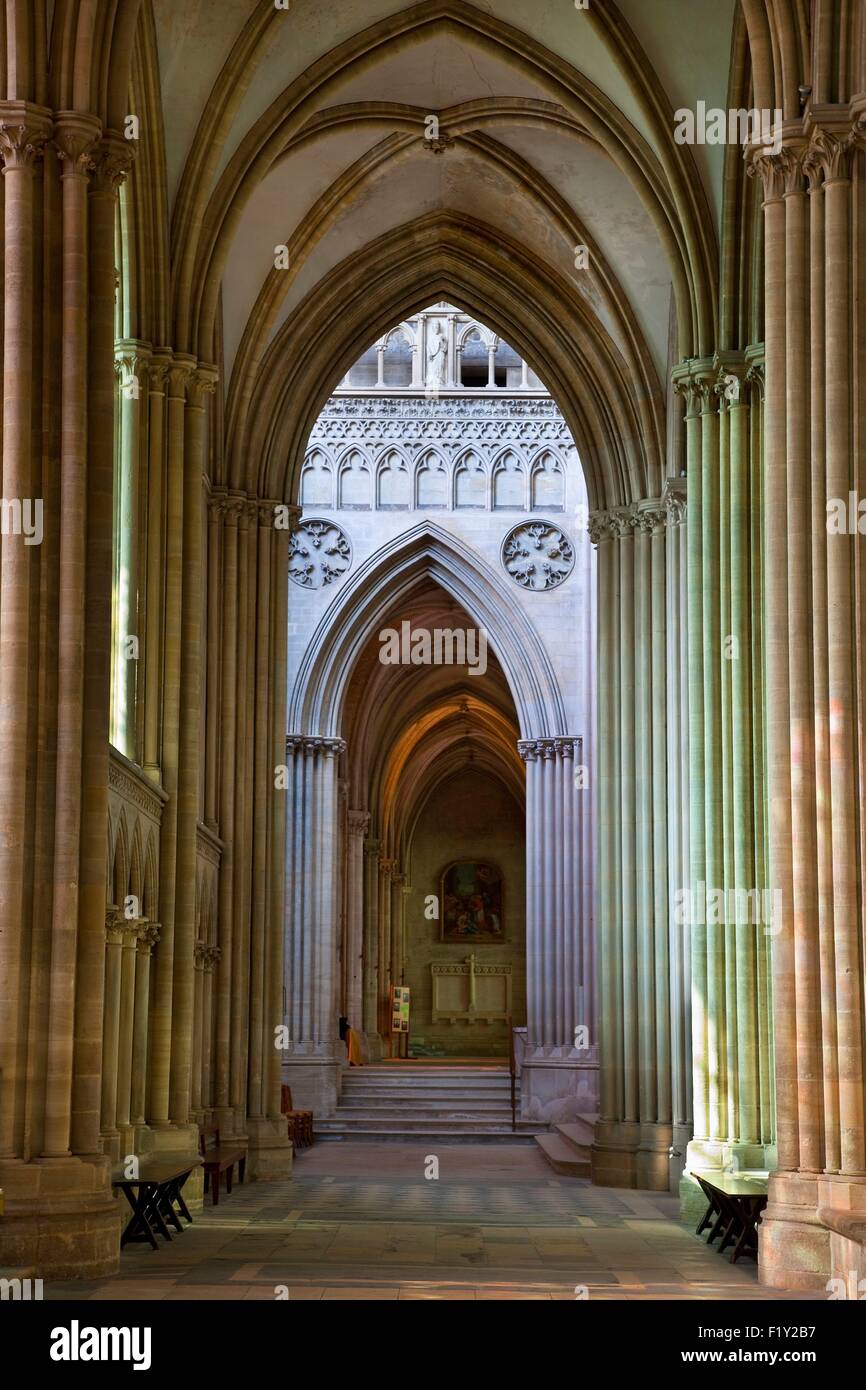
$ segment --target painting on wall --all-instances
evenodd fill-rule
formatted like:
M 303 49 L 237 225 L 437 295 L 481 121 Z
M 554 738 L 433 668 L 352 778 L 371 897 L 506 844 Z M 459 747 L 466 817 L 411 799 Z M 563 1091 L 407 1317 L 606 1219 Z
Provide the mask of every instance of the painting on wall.
M 500 942 L 504 940 L 502 875 L 495 865 L 484 861 L 468 860 L 451 863 L 443 873 L 441 883 L 441 941 L 480 944 Z

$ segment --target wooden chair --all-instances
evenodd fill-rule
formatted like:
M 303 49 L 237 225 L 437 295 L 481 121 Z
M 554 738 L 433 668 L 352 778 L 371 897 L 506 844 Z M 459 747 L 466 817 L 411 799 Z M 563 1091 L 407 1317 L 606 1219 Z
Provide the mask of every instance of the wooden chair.
M 209 1182 L 212 1190 L 212 1201 L 214 1205 L 218 1204 L 219 1198 L 221 1175 L 226 1173 L 226 1193 L 231 1194 L 234 1168 L 237 1163 L 240 1184 L 244 1181 L 246 1157 L 246 1151 L 239 1147 L 222 1147 L 220 1143 L 220 1131 L 217 1125 L 200 1126 L 200 1151 L 205 1174 L 204 1181 L 204 1193 L 207 1194 Z
M 293 1108 L 291 1089 L 288 1085 L 282 1084 L 281 1089 L 281 1111 L 287 1117 L 290 1136 L 295 1147 L 305 1147 L 313 1144 L 313 1111 Z

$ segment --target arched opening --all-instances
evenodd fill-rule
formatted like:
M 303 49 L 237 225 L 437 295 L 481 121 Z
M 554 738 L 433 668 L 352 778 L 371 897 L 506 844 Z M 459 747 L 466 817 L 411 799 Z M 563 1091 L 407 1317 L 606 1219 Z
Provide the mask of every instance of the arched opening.
M 587 494 L 573 438 L 559 407 L 539 382 L 528 398 L 523 381 L 467 398 L 457 365 L 466 343 L 500 341 L 471 312 L 443 299 L 406 317 L 403 328 L 419 346 L 425 370 L 414 388 L 363 385 L 353 366 L 315 420 L 306 448 L 300 514 L 289 556 L 289 822 L 303 825 L 291 841 L 287 865 L 287 987 L 291 1040 L 282 1065 L 294 1095 L 340 1121 L 340 1053 L 322 1058 L 341 1018 L 352 1030 L 360 1060 L 484 1059 L 507 1063 L 512 1028 L 526 1048 L 521 1124 L 572 1117 L 597 1103 L 592 916 L 592 821 L 587 794 L 593 723 L 594 557 L 586 530 Z M 320 476 L 340 475 L 360 453 L 376 462 L 369 510 L 338 488 L 333 507 L 306 500 L 312 459 Z M 539 509 L 540 491 L 530 491 L 530 469 L 537 458 L 557 484 L 555 524 Z M 329 990 L 310 1011 L 311 958 L 326 955 Z M 324 892 L 311 892 L 311 856 L 328 845 Z M 410 993 L 409 1031 L 395 1025 L 392 1006 L 396 989 Z M 561 631 L 573 634 L 579 659 L 563 661 Z

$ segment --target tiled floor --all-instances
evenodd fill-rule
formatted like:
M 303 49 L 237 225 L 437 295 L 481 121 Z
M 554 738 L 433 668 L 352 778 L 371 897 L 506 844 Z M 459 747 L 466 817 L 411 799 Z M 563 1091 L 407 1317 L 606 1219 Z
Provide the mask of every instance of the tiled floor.
M 414 1144 L 321 1144 L 297 1157 L 291 1183 L 243 1185 L 218 1205 L 194 1213 L 194 1225 L 157 1252 L 138 1244 L 123 1251 L 118 1277 L 97 1283 L 58 1284 L 44 1290 L 48 1298 L 210 1300 L 256 1299 L 327 1300 L 386 1299 L 516 1300 L 633 1299 L 768 1299 L 785 1296 L 759 1287 L 753 1259 L 732 1265 L 677 1219 L 677 1201 L 666 1196 L 592 1187 L 587 1181 L 556 1176 L 532 1145 L 438 1146 L 439 1179 L 428 1179 L 430 1146 Z

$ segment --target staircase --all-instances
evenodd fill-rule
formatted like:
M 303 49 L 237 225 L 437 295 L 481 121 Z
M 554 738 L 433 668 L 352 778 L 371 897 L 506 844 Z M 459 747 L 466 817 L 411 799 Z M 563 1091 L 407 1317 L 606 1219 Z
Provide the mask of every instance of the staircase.
M 581 1115 L 571 1122 L 554 1124 L 549 1132 L 537 1134 L 535 1140 L 553 1169 L 561 1175 L 584 1178 L 589 1178 L 591 1174 L 590 1152 L 593 1140 L 596 1115 Z
M 316 1140 L 409 1140 L 413 1138 L 455 1142 L 530 1142 L 547 1127 L 537 1122 L 520 1119 L 520 1085 L 517 1081 L 517 1129 L 512 1131 L 509 1072 L 507 1066 L 414 1064 L 410 1063 L 390 1063 L 353 1068 L 344 1073 L 342 1093 L 335 1117 L 314 1119 L 314 1133 Z

